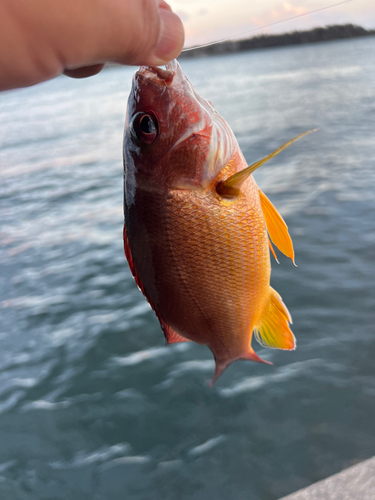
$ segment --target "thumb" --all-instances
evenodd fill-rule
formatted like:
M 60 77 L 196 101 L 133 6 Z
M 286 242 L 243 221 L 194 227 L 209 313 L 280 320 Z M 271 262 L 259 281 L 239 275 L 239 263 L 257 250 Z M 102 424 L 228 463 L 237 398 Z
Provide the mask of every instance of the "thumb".
M 148 64 L 153 66 L 165 64 L 178 56 L 181 52 L 184 42 L 184 31 L 182 23 L 179 17 L 173 13 L 169 5 L 163 0 L 158 0 L 158 10 L 160 18 L 159 36 L 150 60 Z
M 84 39 L 80 29 L 80 49 L 76 57 L 74 53 L 64 56 L 65 75 L 76 77 L 84 77 L 98 73 L 105 62 L 112 62 L 131 65 L 148 65 L 153 66 L 165 64 L 179 55 L 184 44 L 184 32 L 182 23 L 179 17 L 175 14 L 164 0 L 116 0 L 111 2 L 107 1 L 102 13 L 100 24 L 92 24 L 95 28 L 95 33 L 88 31 Z
M 180 55 L 184 40 L 184 33 L 181 21 L 163 0 L 66 0 L 62 2 L 58 0 L 0 0 L 0 46 L 8 49 L 0 51 L 0 90 L 31 85 L 52 78 L 64 71 L 70 76 L 83 77 L 98 73 L 106 62 L 135 65 L 162 65 Z

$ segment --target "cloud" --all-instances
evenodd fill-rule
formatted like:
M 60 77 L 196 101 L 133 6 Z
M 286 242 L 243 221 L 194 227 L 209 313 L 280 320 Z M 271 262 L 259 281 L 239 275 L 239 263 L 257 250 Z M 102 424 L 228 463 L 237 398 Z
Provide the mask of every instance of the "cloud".
M 294 15 L 302 15 L 307 13 L 308 12 L 306 8 L 305 7 L 297 6 L 296 7 L 294 6 L 289 2 L 285 2 L 282 4 L 282 8 L 284 12 L 290 13 Z
M 375 9 L 374 0 L 358 0 L 336 6 L 334 1 L 322 0 L 265 0 L 259 2 L 244 0 L 167 0 L 175 10 L 183 16 L 186 38 L 186 46 L 208 43 L 228 37 L 241 38 L 245 36 L 253 36 L 263 33 L 278 33 L 299 30 L 299 31 L 329 24 L 348 23 L 350 22 L 374 29 Z M 310 15 L 304 15 L 317 9 L 324 9 Z M 264 27 L 268 29 L 260 29 Z
M 204 8 L 199 9 L 196 14 L 198 16 L 204 16 L 209 13 L 208 9 L 207 9 L 203 7 Z
M 180 9 L 175 10 L 175 12 L 179 17 L 183 23 L 187 23 L 191 18 L 191 15 L 185 11 Z
M 299 6 L 295 6 L 290 2 L 283 2 L 279 7 L 269 10 L 260 16 L 255 16 L 251 17 L 251 22 L 256 26 L 262 27 L 277 22 L 290 18 L 290 17 L 299 16 L 307 13 L 308 11 L 305 7 Z

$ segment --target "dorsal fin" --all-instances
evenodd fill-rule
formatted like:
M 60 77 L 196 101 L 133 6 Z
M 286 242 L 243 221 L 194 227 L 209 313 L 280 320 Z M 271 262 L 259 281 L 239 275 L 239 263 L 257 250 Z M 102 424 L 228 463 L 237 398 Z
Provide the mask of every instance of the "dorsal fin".
M 124 223 L 123 237 L 124 243 L 124 247 L 125 255 L 129 265 L 132 274 L 135 280 L 138 287 L 142 292 L 145 296 L 151 305 L 152 307 L 152 305 L 148 298 L 147 297 L 143 284 L 135 268 L 131 252 L 128 238 L 127 233 L 126 225 Z
M 156 311 L 155 311 L 161 324 L 162 329 L 166 339 L 167 344 L 169 344 L 181 342 L 187 342 L 191 340 L 189 339 L 188 339 L 179 334 L 160 318 Z
M 317 130 L 316 128 L 312 130 L 308 131 L 301 134 L 287 142 L 270 154 L 246 168 L 234 174 L 224 181 L 220 181 L 216 186 L 216 190 L 218 194 L 224 197 L 235 198 L 240 194 L 240 189 L 242 185 L 249 176 L 258 168 L 262 165 L 285 149 L 294 142 L 304 136 L 308 134 Z
M 294 252 L 292 240 L 289 234 L 287 225 L 275 207 L 263 192 L 258 187 L 261 204 L 266 223 L 269 236 L 272 242 L 277 248 L 294 262 Z M 275 253 L 274 255 L 276 259 Z
M 149 297 L 141 279 L 138 274 L 134 264 L 131 252 L 128 238 L 127 233 L 126 226 L 124 223 L 124 230 L 123 234 L 125 255 L 129 264 L 130 269 L 138 287 L 142 292 L 146 298 L 150 305 L 154 311 L 160 323 L 165 337 L 168 344 L 180 342 L 186 342 L 190 340 L 185 338 L 173 330 L 164 320 L 159 313 L 152 301 Z

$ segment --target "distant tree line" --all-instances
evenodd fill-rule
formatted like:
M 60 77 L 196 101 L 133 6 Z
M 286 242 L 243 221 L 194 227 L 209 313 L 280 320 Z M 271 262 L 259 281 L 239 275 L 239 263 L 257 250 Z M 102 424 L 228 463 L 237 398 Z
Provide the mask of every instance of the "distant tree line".
M 291 45 L 319 42 L 358 37 L 371 36 L 375 36 L 375 30 L 367 30 L 359 26 L 350 24 L 344 25 L 334 25 L 321 28 L 316 28 L 306 31 L 295 31 L 290 33 L 270 35 L 262 35 L 247 39 L 232 41 L 227 41 L 185 52 L 184 51 L 178 58 L 187 58 L 229 53 L 264 48 Z

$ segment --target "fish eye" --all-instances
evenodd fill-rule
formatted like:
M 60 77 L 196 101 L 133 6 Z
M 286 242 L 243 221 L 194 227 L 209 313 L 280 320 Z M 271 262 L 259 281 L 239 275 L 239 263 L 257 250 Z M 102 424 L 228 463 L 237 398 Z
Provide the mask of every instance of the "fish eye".
M 154 142 L 157 137 L 158 133 L 158 123 L 156 118 L 153 114 L 144 112 L 137 112 L 134 116 L 130 126 L 130 132 L 132 140 L 137 144 L 150 144 Z

